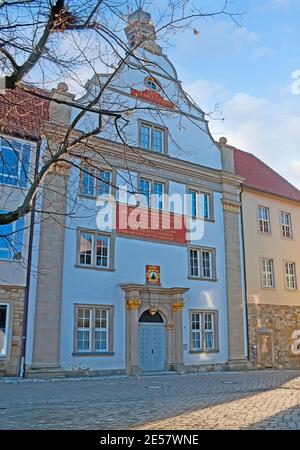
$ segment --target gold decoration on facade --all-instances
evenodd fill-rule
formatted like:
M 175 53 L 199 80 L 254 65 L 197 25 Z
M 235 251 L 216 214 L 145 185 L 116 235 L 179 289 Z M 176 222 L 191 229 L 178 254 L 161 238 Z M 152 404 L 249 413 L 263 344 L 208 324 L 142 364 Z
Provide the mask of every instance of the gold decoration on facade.
M 150 307 L 149 312 L 150 315 L 153 316 L 157 313 L 157 308 L 153 307 Z
M 166 332 L 167 331 L 173 331 L 174 329 L 174 325 L 172 324 L 169 324 L 165 325 Z
M 141 301 L 139 300 L 128 300 L 127 299 L 126 304 L 127 309 L 138 310 L 141 305 Z
M 186 304 L 182 301 L 178 301 L 172 304 L 172 306 L 173 312 L 178 312 L 183 310 L 185 305 Z

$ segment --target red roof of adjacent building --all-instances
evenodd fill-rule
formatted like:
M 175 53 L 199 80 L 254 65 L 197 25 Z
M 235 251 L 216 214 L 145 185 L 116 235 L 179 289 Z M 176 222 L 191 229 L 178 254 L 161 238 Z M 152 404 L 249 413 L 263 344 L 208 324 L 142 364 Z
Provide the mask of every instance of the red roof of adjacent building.
M 47 121 L 49 116 L 49 100 L 37 97 L 29 92 L 27 92 L 20 87 L 15 88 L 17 89 L 11 90 L 7 89 L 4 94 L 0 94 L 0 132 L 32 140 L 38 140 L 43 122 Z M 37 88 L 29 87 L 30 90 L 38 94 L 49 96 L 48 92 Z
M 234 149 L 234 154 L 235 170 L 236 174 L 244 178 L 245 178 L 244 186 L 255 189 L 276 195 L 290 199 L 300 201 L 300 191 L 262 161 L 252 154 L 242 151 L 238 149 Z

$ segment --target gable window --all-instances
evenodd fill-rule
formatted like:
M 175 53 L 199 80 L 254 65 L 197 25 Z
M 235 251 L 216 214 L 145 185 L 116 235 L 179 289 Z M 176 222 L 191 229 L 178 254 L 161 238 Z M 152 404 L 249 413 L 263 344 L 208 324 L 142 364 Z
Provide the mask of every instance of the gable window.
M 274 288 L 275 286 L 274 271 L 274 263 L 272 259 L 265 258 L 261 258 L 261 266 L 262 284 L 263 288 Z
M 146 77 L 144 81 L 147 88 L 148 88 L 154 91 L 158 91 L 160 88 L 159 82 L 154 79 L 155 78 L 148 76 L 150 77 Z
M 286 288 L 291 290 L 295 290 L 297 289 L 296 274 L 296 267 L 294 262 L 286 262 L 284 263 L 285 271 L 285 280 Z
M 114 309 L 112 306 L 92 305 L 76 305 L 75 316 L 75 353 L 81 354 L 96 353 L 107 353 L 113 351 L 113 342 L 112 338 L 113 328 L 113 313 Z
M 105 269 L 110 269 L 112 265 L 111 251 L 112 243 L 112 237 L 108 235 L 96 232 L 83 231 L 79 231 L 79 249 L 78 262 L 80 266 L 90 267 L 94 268 Z
M 140 121 L 139 139 L 139 143 L 140 147 L 144 148 L 144 149 L 153 151 L 158 153 L 162 153 L 166 151 L 167 137 L 167 131 L 165 128 L 154 125 L 146 122 Z
M 4 225 L 0 225 L 0 259 L 7 260 L 19 260 L 22 256 L 23 241 L 24 229 L 24 218 L 22 218 L 17 221 L 9 224 Z M 1 213 L 4 213 L 8 211 L 2 210 Z
M 111 190 L 112 175 L 110 171 L 104 170 L 96 170 L 85 166 L 81 172 L 81 177 L 80 190 L 81 194 L 88 195 L 86 196 L 94 197 L 105 194 L 110 194 Z
M 285 238 L 291 239 L 292 237 L 291 218 L 291 213 L 281 212 L 280 217 L 281 226 L 282 236 Z
M 9 309 L 9 305 L 7 304 L 0 304 L 0 357 L 2 356 L 6 356 L 7 352 L 8 333 L 8 329 Z
M 21 142 L 10 139 L 5 139 L 0 137 L 0 183 L 7 185 L 11 185 L 23 187 L 27 187 L 27 182 L 30 160 L 31 149 L 31 145 L 26 143 Z
M 260 233 L 266 234 L 270 234 L 271 233 L 270 220 L 270 213 L 269 208 L 260 206 L 258 207 L 259 225 L 259 229 Z
M 143 196 L 142 200 L 142 204 L 149 208 L 151 207 L 158 210 L 163 210 L 164 206 L 164 199 L 165 187 L 164 183 L 158 181 L 139 178 L 139 193 Z
M 199 192 L 200 191 L 190 189 L 188 192 L 189 205 L 188 206 L 188 214 L 193 218 L 202 218 L 206 220 L 212 219 L 212 213 L 211 194 L 207 193 Z
M 217 351 L 217 323 L 217 312 L 203 311 L 190 311 L 190 347 L 192 352 L 212 352 Z
M 189 276 L 193 278 L 199 279 L 214 280 L 216 277 L 216 272 L 215 251 L 214 249 L 198 248 L 189 248 Z

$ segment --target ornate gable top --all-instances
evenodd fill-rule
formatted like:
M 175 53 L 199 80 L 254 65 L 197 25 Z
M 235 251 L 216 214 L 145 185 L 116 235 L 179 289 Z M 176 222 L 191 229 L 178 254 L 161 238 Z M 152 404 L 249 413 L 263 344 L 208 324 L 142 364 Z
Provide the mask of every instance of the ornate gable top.
M 150 52 L 161 55 L 162 51 L 161 47 L 156 43 L 156 35 L 154 26 L 150 14 L 146 12 L 140 7 L 133 13 L 128 16 L 128 25 L 125 29 L 126 36 L 127 36 L 130 48 L 135 48 L 133 47 L 139 46 L 144 48 Z

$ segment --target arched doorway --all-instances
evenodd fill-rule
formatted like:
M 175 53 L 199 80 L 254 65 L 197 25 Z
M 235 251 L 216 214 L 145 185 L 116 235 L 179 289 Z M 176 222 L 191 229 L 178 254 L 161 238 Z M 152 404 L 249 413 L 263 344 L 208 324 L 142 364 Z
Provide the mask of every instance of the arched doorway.
M 146 310 L 139 318 L 139 367 L 145 372 L 156 372 L 165 370 L 166 356 L 166 345 L 165 326 L 163 318 L 159 312 L 151 315 L 150 310 Z

